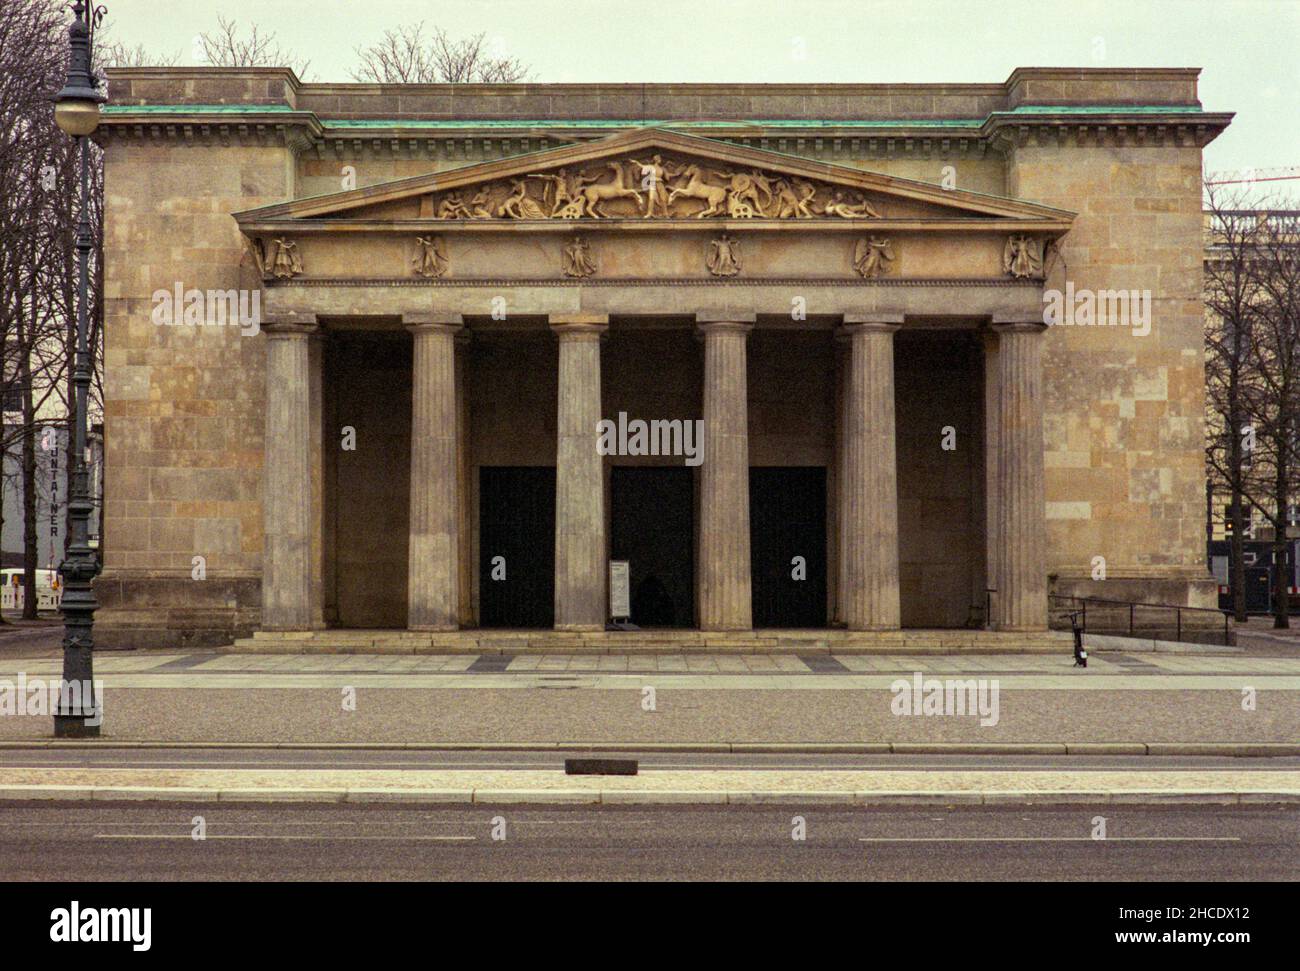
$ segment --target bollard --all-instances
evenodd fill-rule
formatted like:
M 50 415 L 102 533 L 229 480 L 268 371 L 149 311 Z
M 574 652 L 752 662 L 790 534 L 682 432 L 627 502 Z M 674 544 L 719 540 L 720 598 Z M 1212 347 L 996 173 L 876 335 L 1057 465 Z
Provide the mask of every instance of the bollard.
M 1076 667 L 1087 667 L 1087 651 L 1083 644 L 1083 627 L 1080 621 L 1081 611 L 1071 612 L 1070 617 L 1074 639 L 1074 655 Z

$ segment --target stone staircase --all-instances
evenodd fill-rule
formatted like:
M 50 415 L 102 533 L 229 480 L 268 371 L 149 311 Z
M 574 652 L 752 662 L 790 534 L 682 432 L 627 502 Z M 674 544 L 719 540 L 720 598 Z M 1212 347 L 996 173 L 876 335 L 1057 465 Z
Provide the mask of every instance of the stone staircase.
M 449 632 L 424 632 L 401 630 L 328 629 L 306 632 L 257 632 L 251 637 L 237 640 L 229 651 L 260 654 L 396 654 L 400 655 L 489 654 L 738 654 L 851 655 L 874 654 L 969 654 L 1072 653 L 1072 642 L 1069 633 L 1047 632 L 1029 634 L 963 629 L 851 632 L 843 630 L 761 630 L 750 632 L 707 632 L 688 630 L 607 631 L 586 633 L 538 630 L 465 630 Z

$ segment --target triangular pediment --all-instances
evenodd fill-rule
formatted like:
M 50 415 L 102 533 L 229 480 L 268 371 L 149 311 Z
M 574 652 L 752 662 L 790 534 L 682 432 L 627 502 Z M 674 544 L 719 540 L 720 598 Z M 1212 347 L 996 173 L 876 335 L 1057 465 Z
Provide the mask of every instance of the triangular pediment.
M 565 220 L 680 219 L 892 223 L 972 221 L 1037 229 L 1050 236 L 1066 232 L 1075 214 L 1017 200 L 958 190 L 656 128 L 646 127 L 607 138 L 235 213 L 242 228 L 295 221 L 442 222 L 456 223 Z

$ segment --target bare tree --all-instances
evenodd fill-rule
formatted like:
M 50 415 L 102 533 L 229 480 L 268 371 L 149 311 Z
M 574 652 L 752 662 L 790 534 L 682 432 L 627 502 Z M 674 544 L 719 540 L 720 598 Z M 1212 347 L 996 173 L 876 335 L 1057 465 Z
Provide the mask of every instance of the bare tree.
M 1259 215 L 1252 266 L 1259 287 L 1255 307 L 1258 316 L 1252 348 L 1253 387 L 1246 395 L 1247 413 L 1256 426 L 1256 440 L 1260 445 L 1260 486 L 1252 502 L 1272 524 L 1274 575 L 1274 628 L 1289 628 L 1289 526 L 1294 516 L 1292 502 L 1300 456 L 1300 221 L 1294 208 L 1275 205 Z
M 97 32 L 94 54 L 99 67 L 165 67 L 176 66 L 180 60 L 180 54 L 162 55 L 149 51 L 142 45 L 138 44 L 132 47 L 120 41 L 105 42 Z
M 424 35 L 424 23 L 419 23 L 386 31 L 379 43 L 355 51 L 361 65 L 351 73 L 355 80 L 379 83 L 509 83 L 529 80 L 529 70 L 519 59 L 495 55 L 483 32 L 458 40 L 452 40 L 442 28 L 434 28 L 431 38 Z
M 1229 579 L 1235 620 L 1247 621 L 1243 540 L 1245 535 L 1247 481 L 1250 471 L 1249 446 L 1253 445 L 1254 429 L 1247 427 L 1246 398 L 1251 379 L 1251 345 L 1257 314 L 1259 283 L 1254 265 L 1259 224 L 1254 211 L 1245 209 L 1242 196 L 1226 194 L 1210 184 L 1206 191 L 1209 239 L 1204 272 L 1204 299 L 1207 312 L 1206 331 L 1206 386 L 1213 419 L 1207 438 L 1207 465 L 1213 485 L 1228 495 Z
M 310 62 L 279 45 L 273 33 L 262 32 L 256 24 L 250 26 L 244 33 L 235 22 L 218 15 L 218 27 L 215 31 L 200 33 L 199 39 L 206 62 L 210 65 L 224 67 L 290 66 L 301 80 L 306 78 Z
M 37 551 L 36 544 L 36 443 L 39 429 L 51 420 L 46 407 L 55 391 L 62 366 L 59 336 L 63 322 L 45 298 L 50 272 L 60 258 L 55 242 L 59 215 L 49 190 L 58 179 L 48 160 L 67 140 L 54 124 L 50 97 L 62 84 L 67 50 L 61 39 L 66 29 L 66 10 L 50 0 L 6 0 L 4 17 L 0 19 L 0 279 L 3 283 L 0 309 L 0 393 L 19 402 L 21 419 L 0 431 L 0 465 L 12 449 L 21 454 L 20 469 L 24 525 L 23 555 L 25 590 L 24 617 L 35 618 Z
M 92 139 L 83 139 L 84 161 L 76 144 L 54 122 L 51 98 L 66 79 L 68 8 L 58 0 L 4 0 L 4 16 L 0 18 L 0 364 L 0 393 L 21 417 L 0 428 L 0 467 L 7 471 L 9 455 L 18 458 L 15 481 L 22 493 L 25 617 L 36 616 L 37 502 L 46 486 L 42 470 L 71 469 L 74 464 L 72 364 L 76 345 L 78 271 L 75 236 L 83 202 L 79 187 L 83 163 L 89 188 L 86 203 L 92 238 L 88 324 L 92 382 L 89 404 L 91 422 L 102 413 L 102 271 L 103 153 Z M 97 37 L 96 66 L 172 64 L 179 58 L 153 56 L 142 47 L 105 41 L 103 33 Z M 68 537 L 66 490 L 56 498 L 57 483 L 41 501 L 49 503 L 51 530 Z M 54 431 L 66 423 L 62 456 Z M 61 505 L 64 518 L 61 530 L 58 518 Z

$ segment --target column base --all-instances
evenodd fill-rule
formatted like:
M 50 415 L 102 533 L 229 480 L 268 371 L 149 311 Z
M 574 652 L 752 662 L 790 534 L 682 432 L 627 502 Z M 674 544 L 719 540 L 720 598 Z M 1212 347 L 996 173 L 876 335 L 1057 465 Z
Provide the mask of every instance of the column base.
M 577 633 L 582 632 L 603 632 L 606 628 L 604 623 L 598 624 L 578 624 L 555 624 L 552 630 L 563 632 Z
M 451 624 L 408 624 L 406 629 L 410 631 L 431 632 L 444 632 L 460 630 L 459 624 L 449 623 Z

